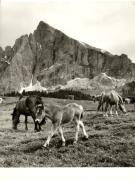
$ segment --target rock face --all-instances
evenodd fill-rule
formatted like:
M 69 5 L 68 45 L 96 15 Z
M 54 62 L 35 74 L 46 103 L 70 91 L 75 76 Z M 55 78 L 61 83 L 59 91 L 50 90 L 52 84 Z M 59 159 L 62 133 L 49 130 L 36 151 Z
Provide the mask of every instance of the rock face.
M 97 48 L 95 48 L 87 44 L 79 42 L 67 36 L 59 30 L 53 28 L 47 24 L 41 21 L 36 29 L 33 34 L 28 35 L 24 35 L 17 39 L 13 47 L 7 46 L 4 51 L 1 47 L 0 50 L 0 92 L 19 91 L 21 82 L 26 85 L 26 86 L 30 84 L 32 76 L 33 78 L 33 84 L 37 82 L 37 80 L 40 81 L 41 85 L 45 87 L 60 84 L 64 85 L 68 81 L 75 78 L 87 78 L 91 79 L 101 73 L 107 72 L 108 75 L 119 79 L 121 78 L 130 79 L 135 78 L 135 66 L 127 56 L 128 55 L 123 54 L 119 56 L 110 54 L 110 53 Z

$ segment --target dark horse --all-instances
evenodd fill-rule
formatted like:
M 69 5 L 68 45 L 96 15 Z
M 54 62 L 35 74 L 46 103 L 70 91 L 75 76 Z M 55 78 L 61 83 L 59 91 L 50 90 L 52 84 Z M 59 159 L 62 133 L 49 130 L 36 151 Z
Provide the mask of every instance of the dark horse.
M 36 121 L 36 118 L 37 116 L 44 107 L 43 102 L 41 97 L 37 96 L 30 96 L 24 99 L 19 99 L 19 100 L 16 104 L 15 108 L 13 109 L 13 113 L 11 114 L 12 116 L 12 125 L 13 129 L 17 129 L 17 126 L 19 122 L 19 119 L 20 115 L 24 115 L 25 117 L 25 130 L 28 130 L 27 123 L 27 117 L 30 116 L 32 117 L 35 125 L 35 131 L 40 131 L 41 129 L 41 128 L 38 121 Z

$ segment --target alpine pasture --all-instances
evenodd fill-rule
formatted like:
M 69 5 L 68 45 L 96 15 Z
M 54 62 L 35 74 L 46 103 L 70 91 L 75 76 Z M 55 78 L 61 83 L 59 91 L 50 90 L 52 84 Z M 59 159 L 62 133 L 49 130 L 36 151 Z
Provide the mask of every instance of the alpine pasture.
M 13 97 L 6 97 L 5 101 L 0 106 L 0 167 L 134 167 L 135 165 L 135 110 L 133 105 L 129 104 L 125 105 L 128 112 L 126 115 L 119 112 L 119 116 L 108 117 L 104 117 L 102 112 L 95 112 L 98 104 L 91 101 L 85 100 L 71 100 L 63 99 L 47 98 L 43 98 L 44 103 L 48 104 L 51 102 L 61 105 L 65 105 L 72 102 L 75 102 L 83 106 L 85 110 L 84 117 L 84 125 L 89 136 L 88 140 L 83 139 L 82 133 L 79 133 L 79 137 L 78 144 L 73 144 L 74 135 L 75 131 L 73 124 L 66 124 L 63 129 L 66 142 L 66 146 L 64 147 L 61 146 L 61 139 L 59 135 L 55 135 L 52 139 L 48 148 L 44 148 L 43 145 L 47 137 L 50 130 L 50 123 L 49 119 L 46 124 L 42 126 L 42 131 L 38 132 L 34 132 L 33 127 L 34 127 L 33 120 L 28 116 L 28 131 L 25 130 L 24 118 L 25 117 L 21 116 L 19 125 L 16 131 L 12 129 L 12 125 L 11 114 L 16 103 L 19 98 Z

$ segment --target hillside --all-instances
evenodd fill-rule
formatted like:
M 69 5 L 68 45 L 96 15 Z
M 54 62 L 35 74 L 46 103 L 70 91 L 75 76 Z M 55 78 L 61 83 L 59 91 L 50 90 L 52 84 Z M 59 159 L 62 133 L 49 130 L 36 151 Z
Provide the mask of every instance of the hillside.
M 27 87 L 30 83 L 33 76 L 33 86 L 38 80 L 42 87 L 46 87 L 55 86 L 59 84 L 64 85 L 69 81 L 73 79 L 80 78 L 84 78 L 91 79 L 100 74 L 101 73 L 107 72 L 107 75 L 119 79 L 124 78 L 122 79 L 130 80 L 135 78 L 135 64 L 129 59 L 127 55 L 123 54 L 119 56 L 117 55 L 113 55 L 110 53 L 73 39 L 69 37 L 60 31 L 56 29 L 41 21 L 38 26 L 36 30 L 32 33 L 28 35 L 24 35 L 17 39 L 13 47 L 7 46 L 4 51 L 1 47 L 0 50 L 0 93 L 7 92 L 15 91 L 19 91 L 22 83 Z
M 92 96 L 92 94 L 98 94 L 102 92 L 100 91 L 106 91 L 114 89 L 118 91 L 126 84 L 126 79 L 117 79 L 109 76 L 105 73 L 100 73 L 100 74 L 91 79 L 87 78 L 77 78 L 67 81 L 66 85 L 61 85 L 53 86 L 52 89 L 53 90 L 63 89 L 68 90 L 81 90 L 85 92 L 89 92 Z

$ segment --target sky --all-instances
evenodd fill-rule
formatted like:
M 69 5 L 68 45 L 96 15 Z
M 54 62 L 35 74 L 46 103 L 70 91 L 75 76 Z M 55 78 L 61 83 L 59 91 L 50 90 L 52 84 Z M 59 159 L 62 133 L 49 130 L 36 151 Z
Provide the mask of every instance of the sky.
M 92 46 L 106 50 L 113 54 L 127 54 L 130 59 L 135 63 L 135 1 L 125 0 L 1 0 L 0 7 L 0 46 L 4 47 L 8 45 L 13 46 L 16 39 L 25 34 L 29 34 L 33 32 L 37 27 L 40 21 L 43 21 L 47 23 L 51 26 L 62 31 L 69 36 L 82 42 L 84 42 Z

